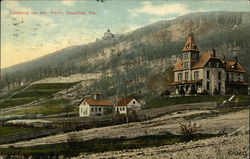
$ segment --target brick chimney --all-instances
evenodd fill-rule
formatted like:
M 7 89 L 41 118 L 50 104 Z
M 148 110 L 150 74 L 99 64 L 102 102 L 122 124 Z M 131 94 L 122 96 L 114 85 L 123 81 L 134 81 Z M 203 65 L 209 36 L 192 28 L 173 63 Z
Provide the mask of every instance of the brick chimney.
M 211 55 L 213 58 L 216 57 L 216 53 L 215 49 L 212 49 L 212 51 Z

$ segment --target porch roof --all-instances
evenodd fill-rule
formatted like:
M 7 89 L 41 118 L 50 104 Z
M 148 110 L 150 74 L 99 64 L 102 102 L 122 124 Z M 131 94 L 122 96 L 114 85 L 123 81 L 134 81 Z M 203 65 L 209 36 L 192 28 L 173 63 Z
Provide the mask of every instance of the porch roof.
M 174 82 L 170 83 L 169 86 L 181 85 L 190 84 L 201 83 L 202 80 L 188 80 L 190 81 L 186 81 Z

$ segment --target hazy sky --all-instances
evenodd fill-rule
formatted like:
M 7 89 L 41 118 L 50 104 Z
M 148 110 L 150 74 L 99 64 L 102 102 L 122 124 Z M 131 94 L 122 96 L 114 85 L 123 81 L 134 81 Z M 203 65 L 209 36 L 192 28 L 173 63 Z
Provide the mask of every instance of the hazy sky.
M 223 11 L 250 11 L 250 5 L 248 0 L 222 1 L 217 1 L 213 0 L 209 1 L 200 0 L 192 1 L 156 0 L 147 1 L 145 0 L 106 0 L 102 3 L 95 0 L 83 0 L 77 1 L 67 0 L 63 1 L 55 0 L 48 1 L 44 0 L 12 1 L 1 1 L 1 68 L 7 67 L 19 63 L 34 59 L 52 52 L 72 45 L 83 44 L 93 41 L 97 38 L 101 38 L 104 32 L 109 28 L 114 33 L 119 34 L 128 32 L 140 27 L 144 26 L 163 19 L 171 19 L 190 12 Z M 67 14 L 73 12 L 77 14 Z

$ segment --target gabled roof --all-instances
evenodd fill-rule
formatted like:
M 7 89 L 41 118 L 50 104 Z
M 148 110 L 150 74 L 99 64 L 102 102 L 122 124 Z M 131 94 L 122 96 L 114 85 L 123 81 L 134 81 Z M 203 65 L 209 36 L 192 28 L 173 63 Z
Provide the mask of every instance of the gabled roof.
M 246 72 L 244 69 L 238 62 L 234 61 L 223 61 L 224 64 L 227 72 L 242 72 L 242 73 Z
M 125 106 L 134 99 L 136 98 L 123 98 L 119 100 L 118 101 L 116 104 L 116 106 Z
M 214 58 L 211 52 L 205 52 L 201 54 L 199 59 L 197 61 L 191 68 L 192 69 L 202 68 L 205 67 L 205 66 L 210 59 L 215 59 L 220 60 L 219 58 L 215 57 Z M 179 71 L 184 70 L 183 62 L 180 59 L 180 62 L 179 60 L 175 66 L 173 71 Z
M 85 99 L 85 103 L 86 102 L 91 106 L 113 106 L 112 102 L 109 100 L 97 100 L 90 98 L 85 98 L 79 103 L 82 103 Z
M 192 33 L 190 33 L 187 38 L 186 42 L 182 51 L 184 52 L 189 51 L 199 51 L 199 50 L 196 43 L 194 38 L 194 34 Z

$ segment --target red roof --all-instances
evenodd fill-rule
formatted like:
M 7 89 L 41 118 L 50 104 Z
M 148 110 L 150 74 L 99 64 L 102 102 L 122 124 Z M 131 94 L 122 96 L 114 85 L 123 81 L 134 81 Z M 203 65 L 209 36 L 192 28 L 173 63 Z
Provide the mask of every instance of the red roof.
M 97 100 L 90 98 L 84 98 L 86 99 L 82 99 L 84 100 L 91 106 L 113 106 L 112 102 L 109 100 Z
M 187 38 L 186 42 L 182 51 L 184 52 L 189 51 L 199 51 L 199 50 L 195 41 L 193 33 L 190 33 Z
M 126 106 L 129 102 L 133 100 L 135 98 L 123 98 L 119 100 L 118 101 L 116 104 L 116 106 Z
M 204 67 L 209 60 L 211 58 L 215 58 L 213 57 L 212 56 L 211 52 L 205 52 L 203 53 L 202 53 L 198 61 L 193 65 L 191 69 L 195 69 Z M 184 69 L 183 64 L 184 63 L 180 60 L 181 61 L 178 61 L 174 68 L 174 71 L 179 71 Z
M 226 71 L 229 72 L 242 72 L 242 73 L 246 72 L 244 69 L 238 62 L 234 61 L 226 61 L 222 62 L 225 64 Z

